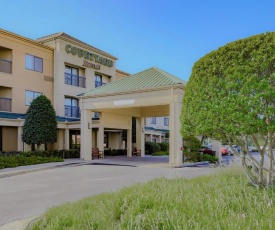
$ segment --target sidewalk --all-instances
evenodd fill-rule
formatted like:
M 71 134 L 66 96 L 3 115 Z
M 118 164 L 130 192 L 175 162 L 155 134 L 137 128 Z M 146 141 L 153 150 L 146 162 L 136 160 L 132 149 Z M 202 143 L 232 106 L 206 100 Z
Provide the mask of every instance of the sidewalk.
M 8 177 L 13 176 L 19 175 L 27 173 L 39 171 L 61 167 L 67 166 L 75 164 L 84 164 L 91 163 L 91 161 L 85 161 L 78 159 L 64 159 L 64 162 L 57 162 L 41 164 L 30 165 L 26 166 L 22 166 L 11 168 L 0 169 L 0 178 Z

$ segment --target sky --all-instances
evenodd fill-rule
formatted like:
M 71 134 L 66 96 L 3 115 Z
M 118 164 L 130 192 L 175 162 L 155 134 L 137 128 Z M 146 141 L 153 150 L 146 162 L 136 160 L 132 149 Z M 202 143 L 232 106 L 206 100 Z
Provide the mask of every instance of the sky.
M 0 0 L 1 9 L 0 20 L 0 28 L 28 38 L 34 39 L 58 32 L 64 32 L 80 40 L 106 52 L 118 58 L 117 68 L 130 74 L 134 74 L 152 67 L 157 67 L 184 80 L 188 81 L 191 74 L 194 63 L 208 53 L 230 42 L 257 34 L 275 31 L 275 0 L 166 0 L 106 0 L 102 1 L 90 0 L 42 0 L 38 1 L 30 0 Z

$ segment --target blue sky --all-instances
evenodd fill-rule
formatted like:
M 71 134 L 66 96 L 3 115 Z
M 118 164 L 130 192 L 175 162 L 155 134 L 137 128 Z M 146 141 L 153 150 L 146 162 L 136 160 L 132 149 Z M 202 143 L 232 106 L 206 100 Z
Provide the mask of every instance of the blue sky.
M 207 0 L 169 0 L 106 0 L 102 1 L 86 0 L 65 1 L 61 0 L 42 0 L 38 1 L 30 0 L 0 0 L 1 6 L 0 28 L 34 39 L 57 32 L 64 32 L 104 51 L 118 57 L 117 68 L 133 74 L 151 67 L 155 66 L 185 80 L 189 79 L 194 62 L 209 52 L 232 41 L 268 31 L 275 31 L 275 1 L 269 0 Z

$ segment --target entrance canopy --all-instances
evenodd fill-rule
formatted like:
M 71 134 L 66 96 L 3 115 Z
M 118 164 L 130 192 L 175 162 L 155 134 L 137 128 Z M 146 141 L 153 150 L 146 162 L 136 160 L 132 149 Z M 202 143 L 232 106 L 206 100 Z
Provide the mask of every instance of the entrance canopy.
M 100 122 L 95 126 L 99 129 L 98 138 L 101 139 L 103 135 L 101 132 L 105 128 L 122 129 L 127 130 L 127 155 L 132 156 L 131 130 L 132 128 L 132 117 L 136 117 L 137 121 L 137 139 L 136 147 L 141 150 L 141 155 L 144 156 L 144 117 L 154 117 L 169 116 L 170 143 L 169 156 L 169 163 L 176 166 L 182 164 L 182 139 L 180 133 L 180 119 L 182 99 L 186 82 L 172 75 L 154 67 L 123 79 L 105 85 L 91 90 L 78 96 L 81 100 L 80 104 L 81 110 L 81 158 L 85 160 L 90 160 L 92 147 L 92 112 L 98 112 L 100 115 Z M 103 149 L 103 140 L 99 140 L 96 147 Z

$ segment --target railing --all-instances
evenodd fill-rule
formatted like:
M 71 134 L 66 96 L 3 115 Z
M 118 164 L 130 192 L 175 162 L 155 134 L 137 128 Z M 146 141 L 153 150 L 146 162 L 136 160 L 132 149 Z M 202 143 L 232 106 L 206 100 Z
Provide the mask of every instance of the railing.
M 105 85 L 107 84 L 100 81 L 95 81 L 95 88 Z
M 69 106 L 65 105 L 65 116 L 68 117 L 74 117 L 79 118 L 80 116 L 80 112 L 79 107 L 73 106 Z
M 70 144 L 70 149 L 80 149 L 80 144 Z
M 0 97 L 0 111 L 7 111 L 11 112 L 11 103 L 12 99 Z
M 0 59 L 0 72 L 9 73 L 11 74 L 12 72 L 12 61 L 8 60 Z
M 84 88 L 86 87 L 86 78 L 84 77 L 79 76 L 71 74 L 65 73 L 64 72 L 65 76 L 65 84 L 76 86 Z

